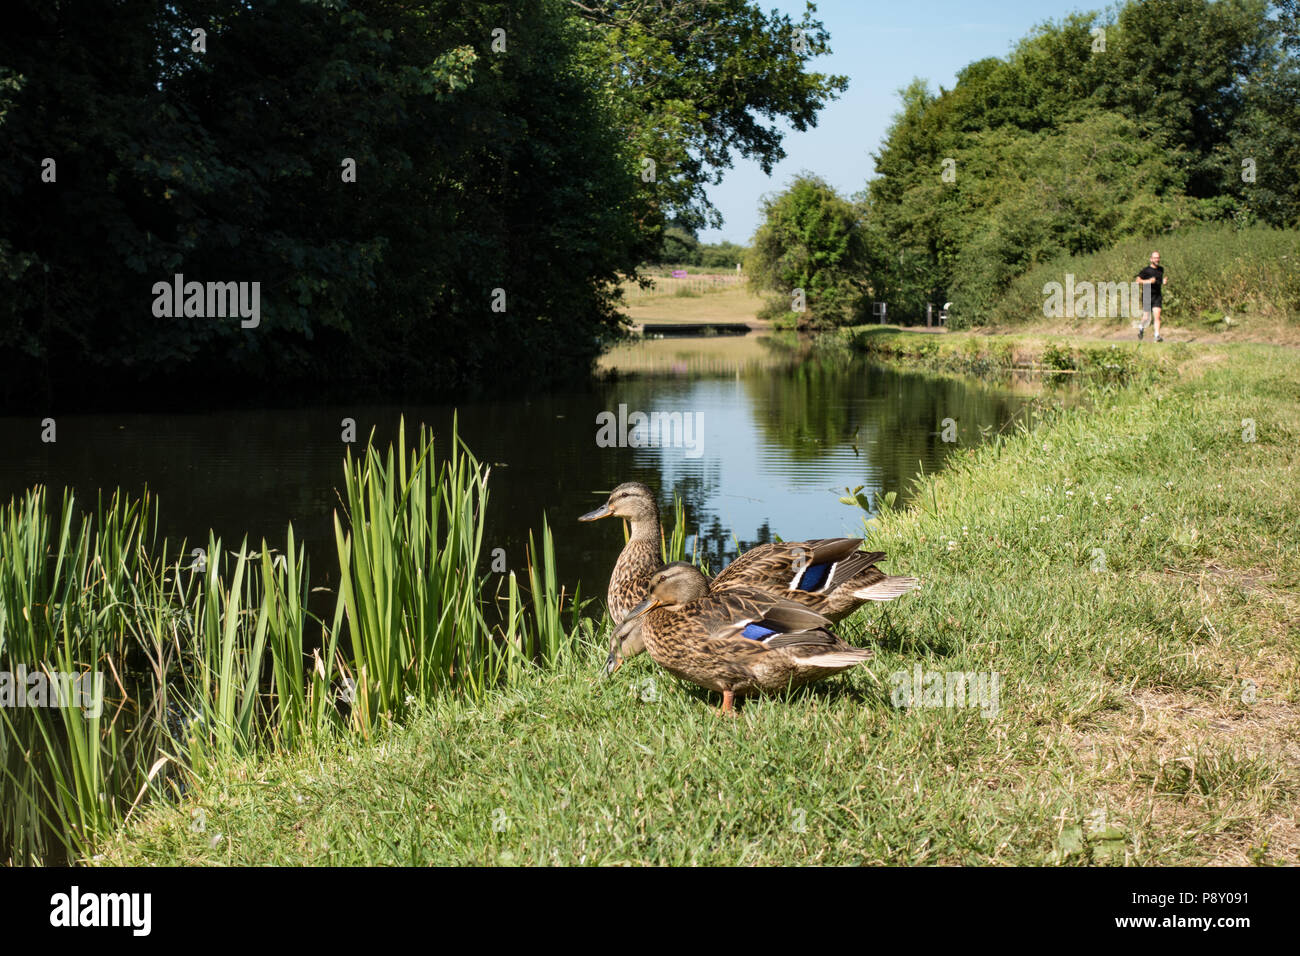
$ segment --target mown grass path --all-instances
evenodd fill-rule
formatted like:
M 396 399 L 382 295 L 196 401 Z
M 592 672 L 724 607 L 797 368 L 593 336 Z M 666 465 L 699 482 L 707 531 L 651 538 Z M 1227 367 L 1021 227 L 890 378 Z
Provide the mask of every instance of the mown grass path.
M 473 706 L 454 697 L 369 744 L 347 740 L 268 760 L 233 762 L 196 784 L 179 807 L 152 807 L 104 851 L 108 864 L 620 863 L 1121 864 L 1296 863 L 1300 853 L 1300 669 L 1300 355 L 1262 345 L 1169 349 L 1164 372 L 1127 387 L 1100 389 L 1085 406 L 1057 412 L 1019 432 L 970 449 L 942 474 L 926 479 L 914 506 L 886 517 L 874 540 L 891 555 L 885 568 L 923 577 L 921 593 L 847 622 L 846 637 L 879 645 L 878 658 L 846 677 L 789 697 L 747 701 L 734 720 L 716 716 L 716 701 L 638 659 L 608 682 L 595 677 L 604 650 L 587 646 L 522 688 Z M 893 675 L 921 672 L 998 674 L 998 707 L 895 706 Z

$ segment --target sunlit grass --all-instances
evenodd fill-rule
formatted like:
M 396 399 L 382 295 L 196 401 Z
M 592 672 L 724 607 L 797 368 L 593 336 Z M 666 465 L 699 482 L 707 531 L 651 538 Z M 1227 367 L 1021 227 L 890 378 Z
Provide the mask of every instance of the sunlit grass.
M 285 755 L 227 760 L 191 790 L 179 807 L 155 806 L 104 849 L 112 864 L 750 864 L 1178 864 L 1295 862 L 1300 782 L 1293 757 L 1300 693 L 1293 625 L 1300 586 L 1300 545 L 1282 530 L 1300 521 L 1300 359 L 1282 349 L 1185 347 L 1171 353 L 1177 365 L 1138 386 L 1098 386 L 1082 404 L 1045 413 L 955 454 L 944 473 L 922 478 L 907 508 L 888 508 L 863 531 L 887 554 L 886 571 L 920 576 L 920 592 L 842 622 L 846 639 L 876 646 L 876 659 L 846 676 L 788 695 L 746 701 L 735 720 L 716 716 L 716 697 L 667 675 L 642 655 L 606 681 L 596 677 L 606 649 L 583 641 L 555 667 L 481 698 L 443 694 L 365 743 L 354 737 L 321 738 Z M 893 674 L 923 672 L 998 672 L 1002 689 L 996 717 L 969 707 L 902 707 L 891 698 Z M 667 555 L 689 557 L 689 539 L 668 515 Z M 225 837 L 217 846 L 188 827 L 197 810 Z M 1256 422 L 1255 441 L 1243 440 L 1243 418 Z M 828 509 L 845 508 L 828 489 Z

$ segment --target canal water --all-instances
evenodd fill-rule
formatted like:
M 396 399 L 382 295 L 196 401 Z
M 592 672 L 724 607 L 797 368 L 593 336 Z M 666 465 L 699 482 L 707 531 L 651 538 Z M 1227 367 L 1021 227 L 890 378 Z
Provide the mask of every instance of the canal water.
M 68 485 L 87 503 L 102 489 L 150 490 L 157 495 L 160 534 L 202 545 L 211 528 L 232 548 L 243 538 L 282 547 L 288 522 L 308 548 L 313 582 L 329 586 L 334 560 L 331 518 L 342 482 L 343 419 L 355 419 L 361 442 L 372 429 L 383 444 L 395 437 L 398 419 L 428 423 L 442 439 L 458 414 L 461 438 L 492 469 L 482 571 L 488 574 L 495 549 L 501 549 L 508 569 L 522 570 L 529 531 L 539 531 L 544 514 L 554 530 L 561 580 L 570 588 L 581 580 L 583 594 L 601 596 L 623 539 L 620 522 L 577 523 L 616 483 L 636 479 L 654 488 L 668 517 L 675 494 L 685 502 L 689 549 L 705 549 L 715 570 L 745 549 L 775 536 L 788 540 L 862 533 L 862 513 L 837 501 L 847 487 L 896 492 L 906 502 L 915 475 L 940 469 L 951 453 L 1010 421 L 1030 398 L 1025 390 L 890 369 L 842 351 L 823 351 L 792 338 L 754 334 L 642 341 L 617 348 L 602 360 L 603 379 L 568 390 L 529 397 L 427 405 L 363 405 L 167 414 L 59 415 L 55 443 L 42 443 L 40 418 L 0 417 L 0 501 L 40 482 L 56 490 Z M 656 447 L 649 423 L 669 423 Z

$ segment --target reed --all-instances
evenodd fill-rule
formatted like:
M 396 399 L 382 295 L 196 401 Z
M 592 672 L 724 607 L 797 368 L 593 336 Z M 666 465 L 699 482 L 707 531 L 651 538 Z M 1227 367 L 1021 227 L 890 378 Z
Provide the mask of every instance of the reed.
M 512 653 L 551 664 L 569 635 L 560 622 L 566 595 L 557 586 L 550 528 L 543 523 L 543 550 L 538 563 L 530 540 L 528 605 L 511 576 L 505 625 L 493 629 L 485 618 L 485 579 L 479 572 L 484 516 L 488 503 L 488 472 L 454 433 L 441 466 L 434 462 L 434 440 L 423 428 L 414 450 L 405 451 L 405 423 L 399 427 L 398 450 L 382 454 L 371 445 L 361 457 L 344 465 L 348 529 L 336 514 L 335 533 L 341 579 L 339 596 L 350 639 L 346 665 L 352 725 L 368 734 L 378 718 L 403 714 L 409 704 L 423 700 L 452 687 L 476 696 L 514 673 Z
M 543 522 L 540 551 L 530 543 L 526 600 L 512 579 L 507 623 L 491 628 L 485 618 L 485 579 L 477 572 L 488 496 L 488 473 L 453 431 L 444 461 L 435 461 L 433 436 L 424 428 L 409 450 L 403 421 L 396 445 L 382 453 L 372 445 L 344 462 L 343 514 L 334 516 L 339 585 L 331 621 L 309 613 L 310 575 L 306 554 L 288 526 L 284 551 L 242 543 L 231 552 L 214 536 L 193 552 L 157 541 L 154 501 L 148 492 L 135 500 L 117 492 L 83 512 L 69 491 L 54 510 L 45 488 L 35 487 L 0 510 L 0 675 L 10 675 L 0 698 L 0 858 L 16 865 L 86 858 L 147 799 L 168 798 L 203 776 L 216 759 L 297 748 L 308 741 L 352 731 L 363 735 L 447 691 L 477 696 L 534 668 L 555 666 L 578 632 L 581 604 L 559 587 L 550 528 Z M 18 674 L 39 674 L 53 686 L 89 675 L 103 678 L 95 701 L 68 694 L 28 707 L 27 687 L 12 683 Z
M 143 730 L 138 706 L 145 693 L 128 702 L 125 690 L 140 649 L 136 639 L 155 612 L 161 587 L 149 555 L 156 531 L 150 496 L 131 501 L 116 493 L 78 520 L 75 499 L 65 491 L 57 521 L 52 521 L 46 489 L 38 486 L 0 511 L 0 667 L 9 686 L 0 692 L 0 850 L 11 862 L 31 862 L 90 845 L 120 819 L 113 796 L 139 784 L 144 758 L 133 742 L 159 736 L 156 727 Z
M 674 518 L 671 532 L 664 532 L 661 527 L 661 555 L 665 564 L 686 559 L 686 547 L 687 525 L 684 503 L 680 495 L 675 493 L 673 510 Z
M 588 623 L 581 616 L 586 603 L 581 599 L 579 587 L 567 603 L 567 615 L 565 589 L 558 583 L 552 532 L 544 516 L 542 526 L 542 542 L 540 552 L 530 531 L 527 562 L 528 596 L 524 596 L 513 572 L 507 578 L 506 610 L 500 632 L 502 649 L 508 656 L 506 663 L 512 684 L 526 671 L 539 666 L 549 668 L 559 665 L 563 654 L 570 650 Z

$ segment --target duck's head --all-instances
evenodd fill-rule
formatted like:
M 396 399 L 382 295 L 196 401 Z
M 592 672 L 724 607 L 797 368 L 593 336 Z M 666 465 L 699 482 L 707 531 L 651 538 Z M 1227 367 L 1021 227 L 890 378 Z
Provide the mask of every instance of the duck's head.
M 654 494 L 648 486 L 638 482 L 625 482 L 613 489 L 604 505 L 580 517 L 578 521 L 592 521 L 611 516 L 621 517 L 634 522 L 641 521 L 658 520 L 658 507 Z
M 626 618 L 613 632 L 611 643 L 611 649 L 608 655 L 604 669 L 606 676 L 612 675 L 623 663 L 622 647 L 641 627 L 640 616 Z
M 655 607 L 678 607 L 705 596 L 708 592 L 709 581 L 698 568 L 688 562 L 680 561 L 667 565 L 655 573 L 648 583 L 646 599 L 630 611 L 622 626 L 634 621 Z

